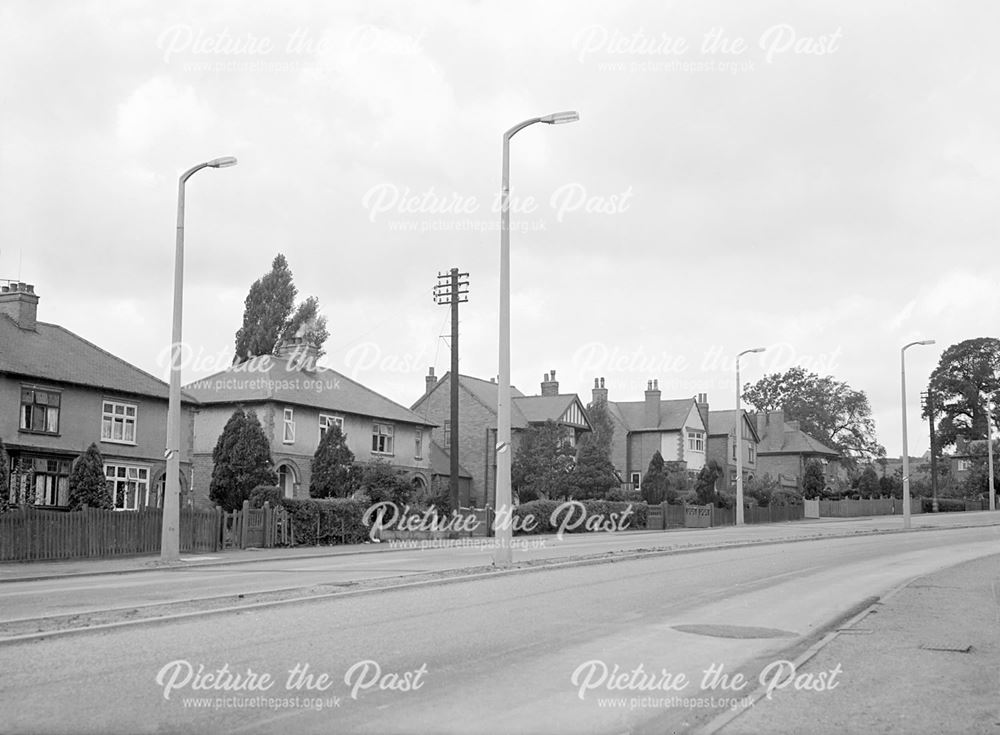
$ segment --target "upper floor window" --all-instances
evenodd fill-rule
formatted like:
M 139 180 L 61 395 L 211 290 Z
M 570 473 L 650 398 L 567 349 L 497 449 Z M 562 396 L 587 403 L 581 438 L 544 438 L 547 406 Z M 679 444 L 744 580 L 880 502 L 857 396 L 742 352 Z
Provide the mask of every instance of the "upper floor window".
M 970 470 L 972 465 L 971 460 L 962 458 L 957 461 L 957 471 L 962 472 Z
M 38 433 L 57 434 L 59 429 L 59 417 L 61 397 L 60 392 L 30 388 L 23 388 L 21 392 L 20 430 L 30 432 Z
M 755 448 L 752 443 L 748 445 L 748 463 L 754 463 L 755 459 Z
M 109 442 L 135 444 L 136 438 L 137 406 L 133 404 L 103 400 L 102 413 L 101 440 Z
M 631 472 L 630 475 L 630 482 L 634 487 L 636 489 L 640 487 L 641 481 L 641 472 Z
M 732 460 L 735 461 L 738 459 L 737 454 L 737 445 L 735 439 L 736 438 L 733 438 L 732 449 Z
M 417 460 L 422 458 L 423 440 L 423 429 L 419 427 L 415 429 L 415 443 L 414 456 Z
M 704 432 L 690 431 L 692 432 L 688 432 L 689 448 L 692 451 L 704 452 Z
M 445 418 L 443 428 L 443 442 L 446 447 L 450 447 L 451 435 L 451 421 Z
M 319 440 L 322 441 L 325 437 L 330 427 L 336 425 L 341 431 L 343 434 L 344 426 L 344 421 L 343 417 L 325 414 L 319 414 Z
M 372 446 L 372 452 L 383 454 L 393 454 L 393 426 L 389 424 L 377 423 L 373 423 Z
M 283 443 L 289 444 L 295 442 L 295 429 L 294 412 L 292 408 L 284 408 L 283 413 Z

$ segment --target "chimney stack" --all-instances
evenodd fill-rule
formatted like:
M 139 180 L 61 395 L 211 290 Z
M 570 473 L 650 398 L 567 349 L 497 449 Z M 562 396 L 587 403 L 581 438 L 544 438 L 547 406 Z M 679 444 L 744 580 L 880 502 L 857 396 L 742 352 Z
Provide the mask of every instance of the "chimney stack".
M 707 433 L 709 431 L 709 405 L 706 393 L 698 393 L 696 400 L 697 406 Z
M 661 393 L 658 387 L 658 380 L 652 380 L 647 382 L 647 389 L 645 393 L 645 418 L 646 428 L 658 428 L 660 424 L 660 409 Z
M 602 402 L 607 402 L 608 396 L 608 391 L 605 387 L 605 382 L 603 377 L 594 379 L 594 387 L 592 391 L 592 401 L 594 404 Z
M 433 366 L 429 367 L 427 376 L 425 376 L 425 395 L 430 393 L 437 383 L 437 379 L 435 375 L 435 370 Z
M 5 314 L 15 321 L 22 330 L 37 331 L 36 325 L 38 297 L 34 292 L 34 288 L 31 284 L 12 282 L 0 288 L 0 314 Z
M 555 370 L 551 370 L 550 373 L 545 373 L 543 381 L 541 384 L 541 396 L 554 396 L 559 394 L 559 384 L 556 380 L 556 375 Z

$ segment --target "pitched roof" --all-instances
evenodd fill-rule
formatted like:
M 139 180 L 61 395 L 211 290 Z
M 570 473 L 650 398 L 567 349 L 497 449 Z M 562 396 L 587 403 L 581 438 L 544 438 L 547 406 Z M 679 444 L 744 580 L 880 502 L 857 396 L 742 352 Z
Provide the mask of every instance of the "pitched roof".
M 559 394 L 548 396 L 526 396 L 513 398 L 512 403 L 520 412 L 529 423 L 542 423 L 548 420 L 559 421 L 574 404 L 580 401 L 576 394 Z M 585 413 L 581 411 L 584 421 L 583 425 L 589 426 Z
M 727 435 L 735 435 L 737 418 L 737 410 L 729 410 L 709 411 L 709 425 L 708 432 L 710 436 Z M 740 413 L 744 415 L 744 427 L 749 427 L 753 437 L 759 442 L 760 438 L 757 434 L 756 428 L 753 421 L 747 416 L 746 412 L 741 409 Z
M 767 421 L 765 426 L 764 435 L 760 437 L 760 443 L 758 447 L 758 455 L 767 454 L 818 454 L 836 457 L 841 456 L 841 452 L 835 449 L 830 448 L 802 430 L 784 421 L 781 422 L 782 431 L 775 431 L 777 421 Z
M 693 398 L 660 401 L 660 421 L 658 426 L 647 426 L 645 411 L 646 407 L 645 401 L 623 402 L 608 402 L 609 407 L 613 407 L 611 412 L 616 413 L 629 431 L 668 431 L 679 430 L 683 428 L 692 407 L 695 403 Z
M 431 440 L 429 461 L 432 474 L 439 475 L 450 476 L 451 471 L 450 464 L 450 453 L 443 449 L 435 442 Z M 472 475 L 459 463 L 459 477 L 472 479 Z
M 384 419 L 397 422 L 429 426 L 435 425 L 394 401 L 329 368 L 319 367 L 304 369 L 288 359 L 269 355 L 250 360 L 189 384 L 186 389 L 204 405 L 231 404 L 268 401 L 311 407 L 329 411 Z
M 7 314 L 0 314 L 0 372 L 20 375 L 43 381 L 59 382 L 142 396 L 148 396 L 168 400 L 168 384 L 122 359 L 113 355 L 63 327 L 51 323 L 36 322 L 36 330 L 23 330 Z M 190 394 L 185 393 L 181 395 L 185 401 L 194 401 Z

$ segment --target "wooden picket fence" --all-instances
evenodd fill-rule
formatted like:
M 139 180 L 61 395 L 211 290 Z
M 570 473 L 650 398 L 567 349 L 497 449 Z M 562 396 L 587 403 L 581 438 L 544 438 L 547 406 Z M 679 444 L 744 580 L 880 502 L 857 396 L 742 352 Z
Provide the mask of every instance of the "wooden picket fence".
M 85 508 L 71 512 L 25 507 L 0 514 L 0 561 L 32 561 L 86 558 L 101 558 L 159 553 L 162 527 L 162 510 L 146 509 L 135 511 L 116 511 Z M 224 548 L 268 547 L 289 544 L 291 537 L 287 515 L 283 508 L 250 509 L 246 503 L 242 510 L 226 513 L 217 508 L 201 510 L 182 508 L 180 512 L 180 549 L 183 553 L 219 551 Z

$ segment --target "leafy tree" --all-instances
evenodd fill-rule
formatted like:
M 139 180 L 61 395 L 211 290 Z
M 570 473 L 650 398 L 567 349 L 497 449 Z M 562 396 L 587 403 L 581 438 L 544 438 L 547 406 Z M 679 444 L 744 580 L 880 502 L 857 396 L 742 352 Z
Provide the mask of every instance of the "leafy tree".
M 255 356 L 271 354 L 275 349 L 292 313 L 297 291 L 292 281 L 292 274 L 284 256 L 280 253 L 273 259 L 271 271 L 253 283 L 246 298 L 242 327 L 236 333 L 234 362 L 239 363 Z
M 353 452 L 347 447 L 346 438 L 338 425 L 332 423 L 316 449 L 311 465 L 310 496 L 315 498 L 332 497 L 348 497 L 355 490 L 351 471 L 355 460 Z
M 985 440 L 987 433 L 986 397 L 1000 388 L 1000 338 L 982 337 L 963 341 L 951 346 L 945 350 L 930 378 L 928 390 L 934 398 L 933 412 L 942 418 L 937 422 L 935 443 L 938 449 L 955 445 L 958 437 L 962 436 L 969 440 Z M 993 422 L 995 427 L 1000 419 L 1000 406 L 994 406 Z M 925 418 L 930 414 L 926 405 L 923 414 Z
M 901 471 L 899 475 L 894 474 L 890 476 L 883 475 L 879 480 L 879 494 L 884 497 L 902 497 L 902 490 Z
M 358 479 L 357 483 L 360 490 L 369 498 L 372 503 L 391 502 L 401 507 L 407 504 L 414 491 L 414 487 L 405 477 L 403 473 L 384 460 L 379 459 L 371 462 L 356 465 L 354 471 L 357 475 Z
M 542 497 L 553 499 L 566 497 L 571 491 L 571 473 L 574 463 L 575 451 L 566 439 L 564 429 L 553 421 L 549 420 L 543 424 L 531 426 L 525 430 L 512 462 L 512 483 L 517 490 L 519 501 L 525 502 Z
M 577 499 L 604 499 L 611 489 L 619 486 L 619 479 L 606 450 L 596 435 L 584 437 L 576 461 L 570 473 L 569 480 L 572 487 L 572 496 Z
M 701 468 L 695 481 L 695 491 L 697 498 L 697 503 L 703 505 L 716 503 L 719 499 L 716 489 L 716 483 L 721 472 L 721 468 L 716 460 L 710 460 Z
M 823 495 L 826 485 L 822 462 L 814 459 L 807 462 L 802 479 L 802 484 L 803 496 L 808 499 L 812 499 L 817 498 Z
M 971 466 L 968 474 L 961 484 L 962 494 L 967 498 L 975 498 L 980 496 L 989 497 L 989 473 L 988 450 L 985 440 L 970 443 L 969 450 Z M 994 467 L 994 485 L 996 486 L 1000 477 L 1000 447 L 994 439 L 993 453 Z
M 841 451 L 849 463 L 859 457 L 876 457 L 885 455 L 885 450 L 876 440 L 875 428 L 868 399 L 864 392 L 852 389 L 847 383 L 838 381 L 831 376 L 821 377 L 800 367 L 793 367 L 785 372 L 767 375 L 753 385 L 747 384 L 744 388 L 743 399 L 758 411 L 784 410 L 786 420 L 798 421 L 802 430 L 824 443 Z
M 300 334 L 307 344 L 317 349 L 317 356 L 321 356 L 325 353 L 322 347 L 329 335 L 326 317 L 319 314 L 319 300 L 314 296 L 310 296 L 298 306 L 294 314 L 288 321 L 279 337 L 278 344 L 292 339 Z
M 761 477 L 754 477 L 745 481 L 744 486 L 744 495 L 754 499 L 759 507 L 767 507 L 771 505 L 786 505 L 790 498 L 790 494 L 781 490 L 779 483 L 768 474 Z
M 213 451 L 214 466 L 211 479 L 209 496 L 212 501 L 228 512 L 243 506 L 243 501 L 249 499 L 252 490 L 260 485 L 277 485 L 278 478 L 273 466 L 269 444 L 256 414 L 251 410 L 241 408 L 236 409 L 228 421 Z
M 587 405 L 587 413 L 594 432 L 591 437 L 602 448 L 606 455 L 610 458 L 614 432 L 614 425 L 610 415 L 606 401 L 600 400 Z
M 10 499 L 10 487 L 9 483 L 10 471 L 9 462 L 3 441 L 0 438 L 0 514 L 9 510 L 11 506 Z
M 645 501 L 652 505 L 664 502 L 666 498 L 668 482 L 663 457 L 658 449 L 653 455 L 641 483 L 642 496 Z
M 113 509 L 113 500 L 104 469 L 104 460 L 95 442 L 88 449 L 74 461 L 69 478 L 69 493 L 68 504 L 71 509 L 81 509 L 85 506 L 102 509 Z
M 858 479 L 857 489 L 861 498 L 871 498 L 880 492 L 880 479 L 872 466 L 868 465 L 864 469 Z

